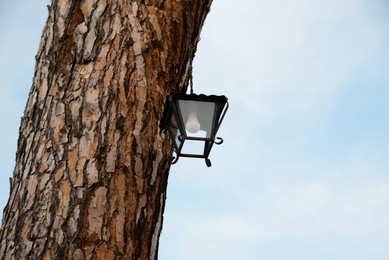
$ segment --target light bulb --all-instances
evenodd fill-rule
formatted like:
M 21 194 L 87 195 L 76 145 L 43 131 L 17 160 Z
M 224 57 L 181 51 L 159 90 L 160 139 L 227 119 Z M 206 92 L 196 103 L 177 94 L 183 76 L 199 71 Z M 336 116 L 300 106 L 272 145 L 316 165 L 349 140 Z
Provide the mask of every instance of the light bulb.
M 189 115 L 186 125 L 186 127 L 185 125 L 187 131 L 193 134 L 198 132 L 199 131 L 201 127 L 199 122 L 198 120 L 197 113 L 193 112 L 192 111 Z

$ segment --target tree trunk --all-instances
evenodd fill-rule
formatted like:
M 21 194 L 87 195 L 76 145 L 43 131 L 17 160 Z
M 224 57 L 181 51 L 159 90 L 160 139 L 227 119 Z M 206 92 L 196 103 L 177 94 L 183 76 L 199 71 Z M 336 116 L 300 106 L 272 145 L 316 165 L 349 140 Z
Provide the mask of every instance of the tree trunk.
M 37 56 L 34 80 L 21 124 L 15 165 L 9 200 L 4 212 L 1 233 L 0 259 L 156 259 L 165 203 L 167 183 L 172 151 L 171 140 L 160 138 L 158 124 L 163 112 L 164 102 L 170 93 L 185 92 L 191 72 L 191 62 L 201 29 L 212 0 L 151 0 L 147 1 L 73 0 L 53 0 Z

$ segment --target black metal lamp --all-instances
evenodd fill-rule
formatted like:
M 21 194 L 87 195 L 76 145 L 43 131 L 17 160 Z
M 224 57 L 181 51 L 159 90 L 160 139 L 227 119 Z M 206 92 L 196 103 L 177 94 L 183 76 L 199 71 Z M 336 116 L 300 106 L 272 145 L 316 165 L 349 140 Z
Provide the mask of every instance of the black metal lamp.
M 211 95 L 211 96 L 191 94 L 172 94 L 167 99 L 163 116 L 160 123 L 160 128 L 162 132 L 167 130 L 174 143 L 174 149 L 176 156 L 173 160 L 172 164 L 176 163 L 180 157 L 204 158 L 207 166 L 210 167 L 211 163 L 208 157 L 214 143 L 218 145 L 224 142 L 222 138 L 216 136 L 218 130 L 221 124 L 228 107 L 227 97 L 223 96 L 219 96 Z

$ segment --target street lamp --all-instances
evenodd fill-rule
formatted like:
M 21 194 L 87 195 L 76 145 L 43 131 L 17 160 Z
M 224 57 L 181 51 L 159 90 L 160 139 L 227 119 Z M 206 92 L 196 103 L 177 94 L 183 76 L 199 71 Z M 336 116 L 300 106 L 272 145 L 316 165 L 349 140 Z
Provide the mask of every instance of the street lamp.
M 227 98 L 224 96 L 219 96 L 211 95 L 211 96 L 191 94 L 172 94 L 167 99 L 163 116 L 160 123 L 161 132 L 168 131 L 170 136 L 174 142 L 174 149 L 176 156 L 173 160 L 172 164 L 176 163 L 180 157 L 204 158 L 207 166 L 210 167 L 211 163 L 208 157 L 214 143 L 218 145 L 224 142 L 222 138 L 215 136 L 218 130 L 228 108 Z

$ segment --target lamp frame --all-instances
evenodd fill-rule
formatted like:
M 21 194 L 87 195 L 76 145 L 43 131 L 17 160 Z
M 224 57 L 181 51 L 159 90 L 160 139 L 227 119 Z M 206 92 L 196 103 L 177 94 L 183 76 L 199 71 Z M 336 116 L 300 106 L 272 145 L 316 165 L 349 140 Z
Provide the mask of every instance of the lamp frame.
M 161 120 L 160 125 L 161 132 L 168 132 L 174 144 L 174 151 L 176 155 L 173 159 L 172 164 L 176 163 L 180 157 L 201 158 L 205 159 L 206 164 L 209 168 L 211 166 L 211 162 L 209 159 L 210 152 L 214 144 L 219 145 L 223 143 L 223 139 L 219 137 L 215 137 L 218 131 L 226 113 L 229 107 L 228 100 L 225 96 L 208 95 L 200 94 L 201 95 L 193 94 L 171 94 L 166 100 L 164 113 Z M 188 136 L 179 103 L 180 100 L 199 102 L 210 102 L 215 104 L 211 130 L 209 137 L 198 137 Z M 193 141 L 204 142 L 204 150 L 202 154 L 183 153 L 182 150 L 186 141 Z M 174 117 L 176 120 L 176 126 L 172 122 Z M 178 143 L 176 140 L 177 137 Z

